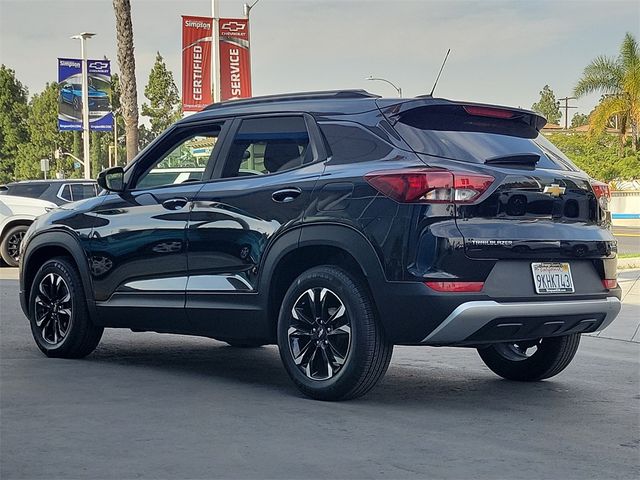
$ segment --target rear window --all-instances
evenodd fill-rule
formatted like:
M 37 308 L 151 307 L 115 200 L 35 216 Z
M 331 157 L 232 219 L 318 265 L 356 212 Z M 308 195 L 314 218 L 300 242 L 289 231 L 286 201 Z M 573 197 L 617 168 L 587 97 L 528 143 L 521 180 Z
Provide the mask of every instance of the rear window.
M 49 184 L 45 183 L 34 183 L 32 184 L 24 184 L 8 185 L 5 193 L 8 195 L 28 197 L 31 198 L 39 198 L 49 188 Z
M 487 159 L 517 154 L 535 154 L 541 156 L 536 168 L 577 171 L 575 165 L 532 126 L 517 119 L 505 119 L 476 116 L 467 114 L 460 106 L 431 106 L 412 109 L 402 114 L 395 125 L 396 129 L 413 150 L 421 153 L 474 163 L 484 163 Z

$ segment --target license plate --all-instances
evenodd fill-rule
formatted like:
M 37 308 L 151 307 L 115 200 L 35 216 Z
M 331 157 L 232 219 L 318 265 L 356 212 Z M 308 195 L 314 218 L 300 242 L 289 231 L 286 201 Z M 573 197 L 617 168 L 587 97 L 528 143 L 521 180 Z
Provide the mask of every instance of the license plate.
M 574 286 L 569 263 L 555 263 L 546 262 L 542 263 L 531 263 L 535 290 L 537 294 L 551 294 L 574 293 Z

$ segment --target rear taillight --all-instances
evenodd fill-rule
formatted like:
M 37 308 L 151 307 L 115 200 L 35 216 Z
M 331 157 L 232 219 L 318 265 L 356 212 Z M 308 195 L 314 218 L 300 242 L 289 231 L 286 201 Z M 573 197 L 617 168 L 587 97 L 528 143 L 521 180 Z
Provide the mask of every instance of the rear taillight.
M 431 282 L 425 282 L 426 285 L 433 290 L 440 292 L 480 292 L 483 288 L 484 282 L 456 281 L 433 281 Z
M 591 184 L 593 191 L 600 206 L 603 210 L 608 211 L 609 207 L 609 203 L 611 198 L 611 193 L 608 184 L 602 182 L 596 181 L 592 181 Z
M 604 288 L 608 290 L 613 289 L 617 287 L 617 279 L 604 279 L 602 281 Z
M 424 168 L 426 169 L 406 169 L 372 172 L 365 175 L 366 181 L 381 193 L 401 203 L 419 202 L 426 203 L 456 203 L 460 204 L 471 203 L 478 199 L 490 186 L 495 181 L 494 177 L 486 175 L 437 169 Z

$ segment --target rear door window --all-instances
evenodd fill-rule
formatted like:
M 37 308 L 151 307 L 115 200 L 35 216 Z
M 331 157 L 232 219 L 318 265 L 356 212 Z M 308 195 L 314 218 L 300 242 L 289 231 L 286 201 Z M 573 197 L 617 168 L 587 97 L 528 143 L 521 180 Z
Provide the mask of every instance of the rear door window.
M 73 201 L 76 201 L 96 196 L 96 189 L 95 185 L 91 184 L 71 184 L 71 190 Z
M 223 178 L 269 174 L 294 169 L 312 161 L 313 155 L 310 146 L 310 140 L 305 121 L 302 116 L 283 117 L 253 118 L 243 120 L 234 137 L 228 153 L 221 176 Z
M 476 116 L 467 114 L 461 106 L 428 106 L 413 109 L 402 113 L 394 127 L 414 151 L 431 155 L 474 163 L 483 163 L 488 159 L 519 154 L 535 154 L 541 156 L 536 165 L 537 168 L 577 171 L 576 166 L 533 127 L 517 120 Z

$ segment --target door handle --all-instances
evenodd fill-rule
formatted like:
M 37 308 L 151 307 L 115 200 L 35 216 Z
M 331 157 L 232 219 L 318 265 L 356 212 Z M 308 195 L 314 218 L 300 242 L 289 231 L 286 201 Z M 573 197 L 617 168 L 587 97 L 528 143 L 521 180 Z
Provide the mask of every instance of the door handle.
M 294 188 L 287 188 L 276 191 L 272 193 L 272 197 L 273 201 L 280 203 L 287 203 L 292 201 L 296 198 L 302 193 L 301 189 L 293 187 Z
M 176 198 L 172 198 L 164 201 L 162 204 L 163 207 L 168 210 L 178 210 L 182 208 L 186 205 L 188 201 L 186 198 L 182 197 L 178 197 Z

